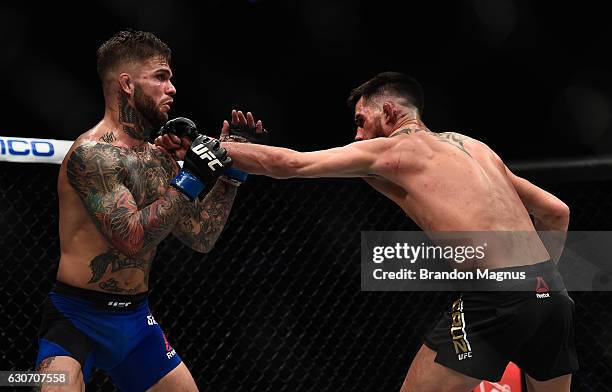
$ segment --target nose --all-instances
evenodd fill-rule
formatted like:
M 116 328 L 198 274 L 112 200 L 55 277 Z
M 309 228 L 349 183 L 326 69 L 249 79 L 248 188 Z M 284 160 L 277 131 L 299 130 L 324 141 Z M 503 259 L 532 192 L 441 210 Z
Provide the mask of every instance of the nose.
M 364 139 L 363 136 L 363 132 L 362 134 L 363 129 L 357 126 L 356 133 L 354 140 L 356 141 L 360 141 Z
M 168 86 L 166 92 L 167 95 L 175 95 L 176 93 L 176 89 L 172 82 L 168 81 Z

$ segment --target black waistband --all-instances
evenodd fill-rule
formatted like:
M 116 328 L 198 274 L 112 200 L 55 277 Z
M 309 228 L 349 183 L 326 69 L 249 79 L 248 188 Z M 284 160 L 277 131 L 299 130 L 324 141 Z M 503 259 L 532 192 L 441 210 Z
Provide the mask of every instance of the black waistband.
M 149 291 L 132 295 L 124 294 L 118 294 L 106 293 L 72 286 L 56 280 L 51 292 L 84 300 L 90 302 L 98 307 L 103 307 L 107 309 L 133 309 L 148 298 L 148 292 Z

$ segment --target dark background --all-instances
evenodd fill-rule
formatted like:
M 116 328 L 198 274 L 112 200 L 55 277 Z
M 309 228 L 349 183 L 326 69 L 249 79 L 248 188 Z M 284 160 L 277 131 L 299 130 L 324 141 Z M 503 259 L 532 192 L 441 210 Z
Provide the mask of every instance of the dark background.
M 56 2 L 44 2 L 33 7 L 27 2 L 2 5 L 0 29 L 2 105 L 1 135 L 73 139 L 102 119 L 103 109 L 102 95 L 95 69 L 95 53 L 98 46 L 123 26 L 152 31 L 173 48 L 174 81 L 178 91 L 172 116 L 187 116 L 214 133 L 232 108 L 254 111 L 272 133 L 275 144 L 308 150 L 347 144 L 353 137 L 352 114 L 344 104 L 349 90 L 381 71 L 393 70 L 408 73 L 422 82 L 426 95 L 424 120 L 432 130 L 457 130 L 485 141 L 505 159 L 533 159 L 588 156 L 612 152 L 612 74 L 604 58 L 609 57 L 609 18 L 602 5 L 596 7 L 584 2 L 563 4 L 518 0 L 392 2 L 380 1 L 207 1 L 196 6 L 167 1 L 128 2 L 112 0 L 67 8 Z
M 359 179 L 295 179 L 281 181 L 253 176 L 240 188 L 225 230 L 210 254 L 192 252 L 172 236 L 161 243 L 151 271 L 149 303 L 152 313 L 173 346 L 191 371 L 202 392 L 398 392 L 412 359 L 421 345 L 424 334 L 431 329 L 444 309 L 450 308 L 451 292 L 366 292 L 360 290 L 360 231 L 411 230 L 418 229 L 396 206 Z M 36 337 L 41 320 L 43 300 L 53 285 L 59 254 L 57 199 L 55 185 L 59 165 L 0 162 L 0 245 L 0 369 L 32 370 L 38 347 Z M 572 392 L 610 392 L 612 383 L 612 284 L 610 279 L 593 282 L 595 291 L 570 293 L 575 302 L 575 337 L 580 370 L 573 375 Z M 572 230 L 612 230 L 612 183 L 608 166 L 607 178 L 585 180 L 585 176 L 564 175 L 563 182 L 546 182 L 558 168 L 536 180 L 572 207 Z M 116 390 L 104 372 L 98 369 L 88 385 L 87 392 L 111 392 Z M 523 332 L 520 328 L 509 327 L 509 331 Z
M 306 151 L 346 144 L 353 139 L 352 114 L 344 104 L 349 90 L 383 70 L 407 72 L 422 82 L 426 92 L 425 122 L 433 130 L 456 130 L 483 140 L 507 160 L 543 160 L 555 158 L 603 156 L 612 153 L 612 76 L 605 58 L 609 57 L 610 20 L 602 5 L 511 0 L 395 2 L 373 1 L 209 1 L 193 7 L 184 3 L 151 1 L 140 3 L 115 0 L 67 6 L 52 1 L 34 5 L 20 1 L 0 6 L 0 135 L 72 140 L 98 122 L 103 114 L 103 98 L 95 70 L 95 49 L 118 30 L 127 27 L 152 31 L 171 46 L 177 94 L 172 115 L 192 117 L 202 128 L 216 131 L 233 107 L 252 111 L 264 120 L 276 144 Z M 394 205 L 358 180 L 304 180 L 276 181 L 254 176 L 241 188 L 226 230 L 210 255 L 191 252 L 171 238 L 162 243 L 151 274 L 151 309 L 204 391 L 330 391 L 397 391 L 422 338 L 448 301 L 447 293 L 371 293 L 359 291 L 359 233 L 363 230 L 411 230 L 416 228 Z M 0 296 L 0 369 L 32 369 L 37 349 L 36 337 L 43 299 L 53 284 L 59 253 L 56 191 L 57 165 L 1 163 L 0 168 Z M 573 391 L 610 391 L 612 376 L 612 315 L 609 292 L 571 293 L 576 301 L 576 337 L 581 369 L 574 377 Z M 531 179 L 561 197 L 572 208 L 572 230 L 611 230 L 611 170 L 608 163 L 597 170 L 585 168 L 544 170 Z M 103 372 L 96 373 L 88 391 L 114 391 Z

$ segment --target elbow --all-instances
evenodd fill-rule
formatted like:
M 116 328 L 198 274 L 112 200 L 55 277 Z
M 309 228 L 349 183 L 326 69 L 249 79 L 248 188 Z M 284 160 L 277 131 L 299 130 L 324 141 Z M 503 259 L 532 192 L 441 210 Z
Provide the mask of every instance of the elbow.
M 568 205 L 562 202 L 559 203 L 561 204 L 557 207 L 557 211 L 556 214 L 559 220 L 563 222 L 566 229 L 569 225 L 570 211 L 570 209 Z
M 553 224 L 552 226 L 559 230 L 567 230 L 568 226 L 569 226 L 570 210 L 569 206 L 562 201 L 558 200 L 555 204 L 550 207 L 548 212 L 546 215 L 546 219 Z
M 140 222 L 141 216 L 139 213 L 133 213 L 124 219 L 112 219 L 109 226 L 103 226 L 103 233 L 107 240 L 116 250 L 129 257 L 133 257 L 145 252 L 151 248 L 146 239 L 145 229 Z
M 206 254 L 210 252 L 213 248 L 214 247 L 213 244 L 194 244 L 191 248 L 198 253 L 202 254 Z
M 562 202 L 561 201 L 562 206 L 561 210 L 561 214 L 565 217 L 565 219 L 569 220 L 570 214 L 570 209 L 568 205 Z
M 115 235 L 108 236 L 107 238 L 113 247 L 123 254 L 129 257 L 133 257 L 146 252 L 150 247 L 146 246 L 144 235 L 139 235 L 135 233 L 125 236 L 119 235 L 115 231 Z
M 189 240 L 186 244 L 193 250 L 197 252 L 202 254 L 206 254 L 210 252 L 214 247 L 220 235 L 220 234 L 213 236 L 209 238 L 203 238 L 196 240 Z
M 551 215 L 560 220 L 569 220 L 570 212 L 569 206 L 563 202 L 559 200 L 554 206 L 551 210 Z

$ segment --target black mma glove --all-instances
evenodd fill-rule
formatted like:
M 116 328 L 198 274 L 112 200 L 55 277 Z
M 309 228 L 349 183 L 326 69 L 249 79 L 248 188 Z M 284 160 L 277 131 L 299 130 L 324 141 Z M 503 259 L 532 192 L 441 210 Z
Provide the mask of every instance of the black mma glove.
M 248 127 L 248 125 L 232 124 L 230 122 L 230 127 L 229 132 L 230 134 L 229 138 L 237 142 L 245 142 L 257 144 L 261 144 L 265 145 L 269 144 L 269 134 L 264 128 L 261 133 L 256 133 L 256 127 Z
M 257 133 L 256 126 L 250 127 L 246 124 L 236 124 L 230 123 L 229 134 L 227 138 L 230 141 L 245 143 L 263 144 L 265 145 L 269 144 L 269 134 L 264 128 L 261 133 Z M 239 185 L 247 180 L 248 174 L 237 169 L 231 168 L 226 171 L 226 175 L 233 180 L 232 184 Z
M 183 117 L 179 117 L 170 120 L 163 126 L 160 129 L 154 137 L 151 138 L 154 140 L 159 136 L 166 134 L 174 134 L 180 138 L 185 137 L 189 138 L 193 142 L 200 134 L 195 123 L 190 119 Z M 227 178 L 227 182 L 237 186 L 246 181 L 248 174 L 237 169 L 228 167 L 221 173 Z M 186 156 L 185 161 L 188 160 Z
M 231 166 L 232 162 L 231 158 L 227 156 L 226 150 L 220 146 L 220 141 L 199 134 L 193 142 L 186 154 L 182 168 L 170 184 L 184 194 L 191 200 L 197 198 L 204 188 L 207 182 L 216 180 L 225 170 Z
M 170 120 L 163 126 L 158 130 L 151 133 L 149 142 L 153 143 L 156 138 L 165 134 L 173 134 L 181 138 L 184 136 L 188 137 L 192 142 L 199 136 L 196 125 L 193 121 L 187 118 L 183 117 L 179 117 Z

